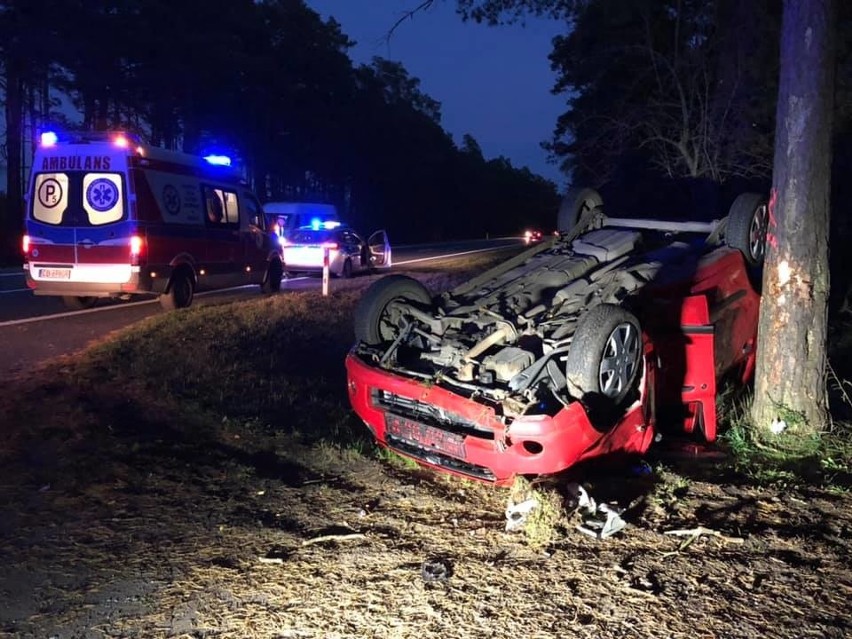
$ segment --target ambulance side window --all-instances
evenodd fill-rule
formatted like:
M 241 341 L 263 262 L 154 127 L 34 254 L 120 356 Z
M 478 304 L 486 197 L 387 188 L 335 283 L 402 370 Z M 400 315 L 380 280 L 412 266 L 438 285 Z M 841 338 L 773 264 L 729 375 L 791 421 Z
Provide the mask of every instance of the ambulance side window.
M 239 218 L 237 199 L 236 193 L 221 189 L 204 186 L 205 209 L 208 223 L 213 224 L 238 224 Z
M 264 218 L 261 207 L 255 198 L 251 195 L 247 193 L 244 193 L 241 198 L 241 202 L 242 210 L 247 219 L 249 224 L 257 227 L 261 229 L 265 229 Z
M 237 194 L 235 192 L 223 191 L 223 197 L 225 204 L 225 208 L 226 222 L 229 224 L 239 224 L 239 214 Z

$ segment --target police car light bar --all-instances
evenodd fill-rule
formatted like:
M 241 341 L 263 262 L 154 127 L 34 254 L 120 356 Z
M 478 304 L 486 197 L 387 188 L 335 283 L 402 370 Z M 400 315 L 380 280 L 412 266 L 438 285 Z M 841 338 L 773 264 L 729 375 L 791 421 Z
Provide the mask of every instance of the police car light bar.
M 42 147 L 50 147 L 55 146 L 58 142 L 58 136 L 55 132 L 51 131 L 46 131 L 41 133 L 40 138 L 40 142 Z
M 231 161 L 230 157 L 223 155 L 209 155 L 202 158 L 212 165 L 221 166 L 231 166 Z

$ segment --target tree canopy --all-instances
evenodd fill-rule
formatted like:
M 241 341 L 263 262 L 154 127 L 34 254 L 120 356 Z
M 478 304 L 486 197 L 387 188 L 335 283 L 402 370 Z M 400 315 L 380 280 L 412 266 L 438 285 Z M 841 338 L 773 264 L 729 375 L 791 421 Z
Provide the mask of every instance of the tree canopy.
M 541 0 L 457 0 L 456 6 L 463 18 L 495 24 L 518 21 L 530 15 L 555 17 L 566 24 L 566 33 L 555 40 L 550 59 L 557 78 L 553 92 L 565 96 L 567 108 L 556 124 L 548 148 L 578 184 L 595 185 L 624 178 L 626 172 L 645 180 L 648 174 L 673 178 L 705 178 L 719 183 L 728 180 L 768 180 L 772 169 L 781 25 L 781 0 Z M 852 114 L 846 97 L 852 89 L 852 3 L 839 3 L 836 98 L 834 102 L 836 130 L 843 131 L 852 127 Z
M 558 201 L 555 185 L 501 158 L 490 160 L 470 150 L 473 145 L 466 137 L 460 148 L 441 126 L 441 106 L 399 62 L 377 58 L 367 65 L 354 65 L 348 54 L 353 43 L 334 19 L 324 20 L 302 0 L 188 0 L 176 3 L 163 0 L 0 0 L 0 90 L 6 117 L 4 144 L 8 173 L 6 229 L 16 229 L 21 215 L 21 188 L 38 131 L 58 125 L 67 129 L 136 131 L 153 144 L 195 153 L 213 149 L 236 154 L 262 200 L 322 200 L 338 204 L 351 221 L 367 231 L 383 226 L 395 241 L 465 237 L 490 233 L 518 233 L 526 223 L 551 227 Z

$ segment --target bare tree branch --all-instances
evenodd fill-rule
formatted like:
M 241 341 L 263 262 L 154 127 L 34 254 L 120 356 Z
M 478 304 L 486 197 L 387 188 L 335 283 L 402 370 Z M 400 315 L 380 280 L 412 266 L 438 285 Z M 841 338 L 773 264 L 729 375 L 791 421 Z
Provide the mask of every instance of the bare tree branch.
M 384 39 L 386 43 L 390 42 L 391 38 L 398 27 L 404 22 L 409 19 L 412 19 L 418 13 L 429 9 L 434 4 L 435 0 L 422 0 L 419 5 L 412 9 L 404 11 L 402 15 L 397 20 L 389 29 Z

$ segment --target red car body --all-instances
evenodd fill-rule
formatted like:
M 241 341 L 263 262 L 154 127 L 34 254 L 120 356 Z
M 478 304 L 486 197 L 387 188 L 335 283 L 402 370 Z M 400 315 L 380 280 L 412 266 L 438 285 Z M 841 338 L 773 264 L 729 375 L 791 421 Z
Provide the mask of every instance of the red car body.
M 540 414 L 523 414 L 507 420 L 493 404 L 442 384 L 401 374 L 365 357 L 356 345 L 346 358 L 349 396 L 353 407 L 380 444 L 423 465 L 449 473 L 502 485 L 510 483 L 518 475 L 540 475 L 558 473 L 581 461 L 614 453 L 644 453 L 651 445 L 659 428 L 674 429 L 712 442 L 716 437 L 716 403 L 717 379 L 729 373 L 746 382 L 753 374 L 760 299 L 741 251 L 724 245 L 698 254 L 684 266 L 660 269 L 660 275 L 633 296 L 633 310 L 641 322 L 641 367 L 634 394 L 612 424 L 598 425 L 583 401 L 571 401 L 555 410 Z

